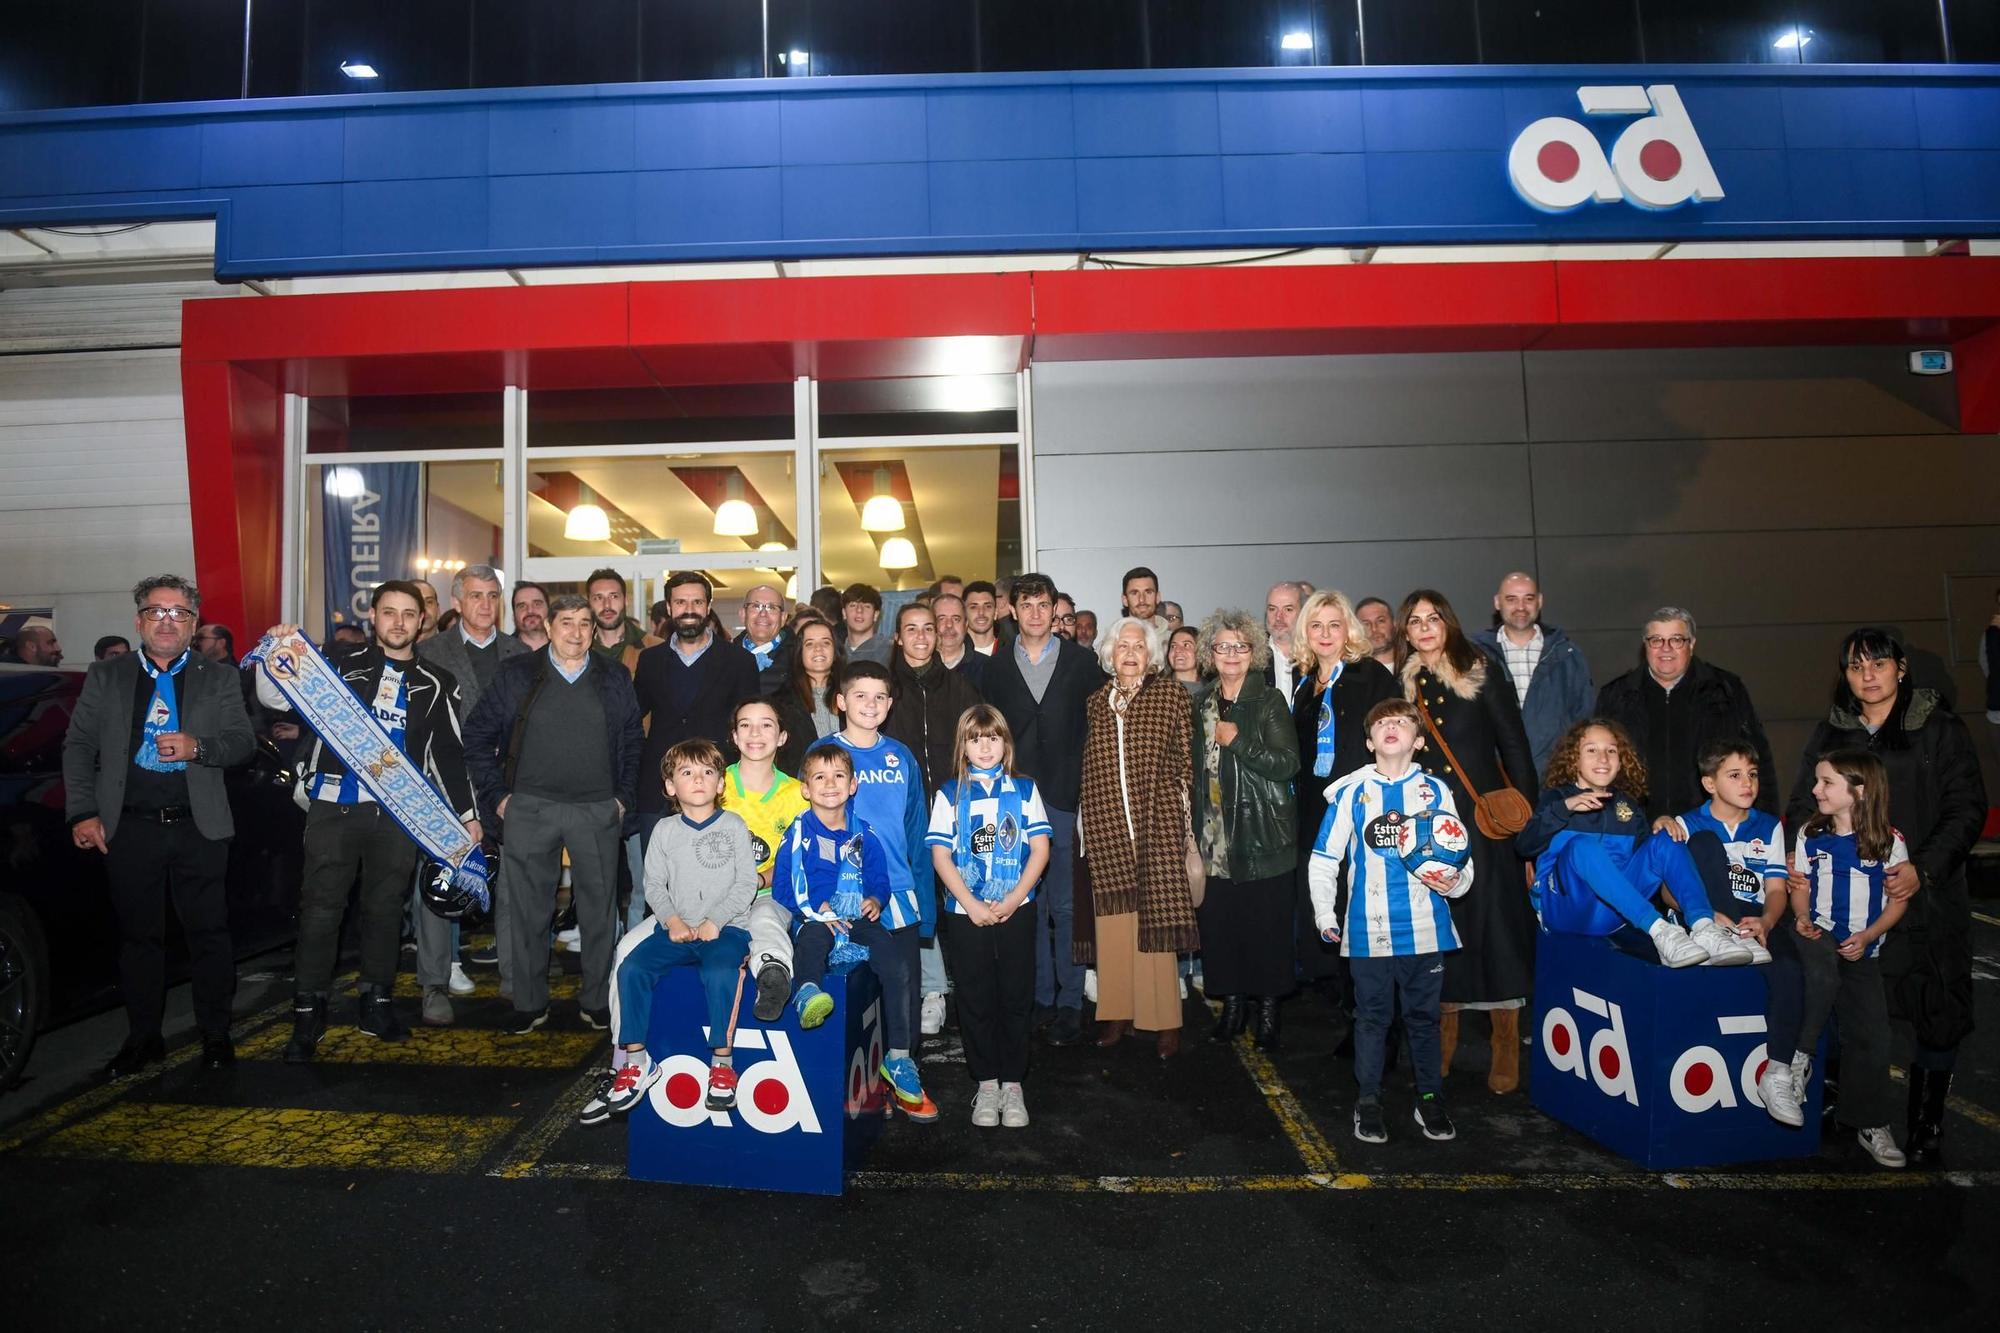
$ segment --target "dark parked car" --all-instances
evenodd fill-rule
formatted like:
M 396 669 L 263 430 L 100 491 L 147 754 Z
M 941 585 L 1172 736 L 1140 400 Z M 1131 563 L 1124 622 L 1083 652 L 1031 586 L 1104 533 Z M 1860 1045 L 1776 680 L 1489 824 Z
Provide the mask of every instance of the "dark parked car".
M 25 1067 L 39 1030 L 117 1003 L 117 930 L 108 895 L 102 854 L 76 849 L 68 833 L 61 765 L 61 748 L 84 678 L 84 669 L 0 666 L 0 930 L 0 1093 L 13 1085 Z M 293 802 L 281 755 L 265 742 L 251 763 L 227 775 L 237 834 L 231 845 L 228 885 L 233 942 L 239 958 L 267 950 L 293 937 L 300 876 L 303 815 Z M 169 979 L 185 978 L 185 949 L 169 910 Z

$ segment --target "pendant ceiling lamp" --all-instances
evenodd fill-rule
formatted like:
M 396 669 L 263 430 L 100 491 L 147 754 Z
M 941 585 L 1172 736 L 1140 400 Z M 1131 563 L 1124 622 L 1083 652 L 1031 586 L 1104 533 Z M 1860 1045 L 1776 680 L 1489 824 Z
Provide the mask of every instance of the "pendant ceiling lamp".
M 912 542 L 907 537 L 890 537 L 883 545 L 880 554 L 880 566 L 886 570 L 900 570 L 912 568 L 917 564 L 917 556 Z
M 713 527 L 714 534 L 721 536 L 745 538 L 755 536 L 761 526 L 754 508 L 741 497 L 741 480 L 733 472 L 728 481 L 728 497 L 716 510 Z
M 887 468 L 878 468 L 875 474 L 874 494 L 865 502 L 861 517 L 861 526 L 864 532 L 895 532 L 903 530 L 906 525 L 902 504 L 890 493 L 890 475 Z
M 589 487 L 578 482 L 583 501 L 570 510 L 566 518 L 564 534 L 566 540 L 582 542 L 604 542 L 610 540 L 610 525 L 606 511 L 595 502 L 595 498 Z

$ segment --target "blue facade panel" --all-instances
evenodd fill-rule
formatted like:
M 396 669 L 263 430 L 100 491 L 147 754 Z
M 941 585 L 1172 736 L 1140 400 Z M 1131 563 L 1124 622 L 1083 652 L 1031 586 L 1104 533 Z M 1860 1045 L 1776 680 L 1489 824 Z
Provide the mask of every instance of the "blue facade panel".
M 1459 243 L 2000 235 L 2000 69 L 1990 66 L 1301 69 L 897 77 L 534 89 L 131 107 L 0 116 L 0 226 L 216 216 L 223 278 L 557 263 L 1078 249 Z M 1614 172 L 1607 155 L 1629 126 L 1657 138 L 1670 123 L 1644 112 L 1651 88 L 1671 88 L 1687 110 L 1683 139 L 1646 160 L 1663 181 L 1691 156 L 1711 163 L 1721 196 L 1642 208 L 1645 183 L 1618 178 L 1619 201 L 1566 207 L 1534 142 L 1510 168 L 1510 149 L 1535 121 L 1575 121 L 1588 161 L 1557 149 L 1548 170 Z M 1623 87 L 1618 113 L 1585 114 L 1580 88 Z

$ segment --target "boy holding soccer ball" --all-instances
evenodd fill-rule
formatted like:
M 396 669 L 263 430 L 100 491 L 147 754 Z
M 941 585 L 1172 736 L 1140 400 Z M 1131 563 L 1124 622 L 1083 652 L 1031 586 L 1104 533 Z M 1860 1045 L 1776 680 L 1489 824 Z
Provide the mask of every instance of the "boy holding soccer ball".
M 1317 927 L 1324 942 L 1338 943 L 1349 964 L 1355 998 L 1354 1070 L 1360 1093 L 1353 1115 L 1354 1135 L 1363 1142 L 1384 1143 L 1388 1137 L 1380 1100 L 1386 1036 L 1398 1003 L 1409 1041 L 1418 1098 L 1413 1117 L 1427 1139 L 1450 1140 L 1456 1131 L 1443 1106 L 1439 1024 L 1444 952 L 1460 947 L 1445 900 L 1465 894 L 1473 880 L 1468 838 L 1447 787 L 1416 768 L 1413 756 L 1424 740 L 1416 706 L 1399 697 L 1377 702 L 1364 719 L 1374 763 L 1337 780 L 1327 790 L 1328 807 L 1309 862 L 1309 885 Z M 1340 903 L 1339 867 L 1346 862 L 1344 910 Z

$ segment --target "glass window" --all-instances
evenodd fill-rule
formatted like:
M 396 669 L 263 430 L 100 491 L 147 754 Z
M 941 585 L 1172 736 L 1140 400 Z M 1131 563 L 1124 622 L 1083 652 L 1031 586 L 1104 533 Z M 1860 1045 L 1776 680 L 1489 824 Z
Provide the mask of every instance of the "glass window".
M 138 99 L 144 0 L 67 0 L 59 4 L 11 3 L 0 10 L 5 36 L 0 38 L 0 111 L 127 104 Z
M 503 464 L 497 460 L 441 463 L 390 461 L 306 467 L 305 614 L 302 622 L 313 633 L 330 634 L 333 625 L 365 621 L 368 597 L 375 585 L 387 579 L 429 579 L 438 593 L 441 610 L 449 608 L 452 573 L 470 564 L 500 564 L 503 547 Z
M 313 397 L 307 401 L 307 452 L 313 454 L 399 450 L 472 449 L 501 449 L 504 443 L 500 392 L 463 394 L 338 397 Z
M 685 553 L 740 553 L 759 549 L 796 550 L 799 542 L 794 454 L 784 452 L 747 454 L 709 453 L 674 456 L 604 456 L 530 459 L 527 478 L 528 554 L 533 557 L 623 556 L 673 554 L 669 542 Z M 587 524 L 571 521 L 578 506 L 594 506 L 604 515 L 603 537 L 587 535 Z
M 1374 65 L 1413 64 L 1470 64 L 1479 62 L 1479 33 L 1475 18 L 1474 0 L 1362 0 L 1362 45 L 1367 63 Z
M 530 448 L 566 448 L 790 439 L 794 436 L 793 391 L 791 384 L 753 384 L 575 390 L 531 391 L 528 396 L 528 444 Z
M 1992 0 L 1944 0 L 1954 60 L 1960 62 L 2000 62 L 2000 4 Z
M 629 82 L 641 78 L 638 0 L 563 0 L 561 4 L 525 3 L 521 0 L 476 0 L 473 12 L 473 87 L 509 87 Z
M 818 388 L 821 438 L 1002 433 L 1017 430 L 1018 381 L 1011 375 L 971 375 L 823 382 Z
M 989 71 L 1115 69 L 1144 67 L 1147 62 L 1145 32 L 1148 23 L 1144 0 L 985 0 L 978 8 L 978 68 Z
M 143 80 L 139 101 L 166 102 L 235 98 L 241 95 L 245 0 L 147 0 L 143 35 Z
M 1479 0 L 1478 13 L 1483 61 L 1496 64 L 1528 64 L 1634 62 L 1642 59 L 1638 5 L 1627 0 Z
M 973 579 L 1012 576 L 1020 571 L 1020 488 L 1016 445 L 845 449 L 825 454 L 820 481 L 821 581 L 839 587 L 862 581 L 884 590 L 917 588 L 946 573 Z M 870 501 L 888 496 L 902 527 L 872 526 L 882 521 L 870 511 Z
M 1649 62 L 1742 63 L 1799 63 L 1798 0 L 1642 0 L 1641 12 L 1646 58 Z
M 1903 63 L 1935 62 L 1943 60 L 1943 44 L 1937 0 L 1799 0 L 1797 8 L 1802 39 L 1800 50 L 1803 61 L 1815 63 Z
M 762 77 L 762 20 L 760 6 L 736 0 L 640 0 L 642 75 L 645 80 L 686 80 Z

